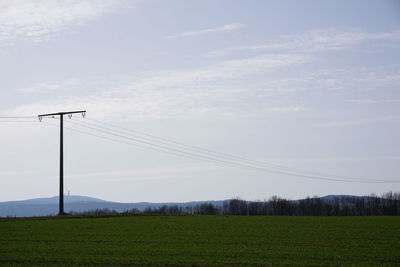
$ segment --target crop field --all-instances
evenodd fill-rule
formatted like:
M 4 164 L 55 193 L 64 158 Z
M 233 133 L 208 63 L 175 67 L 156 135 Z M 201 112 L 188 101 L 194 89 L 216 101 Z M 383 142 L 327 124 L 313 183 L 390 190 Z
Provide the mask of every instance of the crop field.
M 26 265 L 41 266 L 51 265 L 64 266 L 76 265 L 87 266 L 93 265 L 98 266 L 253 266 L 300 265 L 373 266 L 400 266 L 400 217 L 319 217 L 237 216 L 126 216 L 83 218 L 59 217 L 32 218 L 0 218 L 0 266 Z

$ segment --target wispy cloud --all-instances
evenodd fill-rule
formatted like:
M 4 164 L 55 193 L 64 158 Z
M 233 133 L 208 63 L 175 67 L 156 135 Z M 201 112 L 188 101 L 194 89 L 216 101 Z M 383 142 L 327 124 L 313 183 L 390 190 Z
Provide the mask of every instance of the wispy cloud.
M 63 87 L 59 83 L 52 81 L 48 81 L 44 82 L 40 82 L 30 87 L 22 88 L 18 88 L 17 91 L 29 93 L 45 92 L 52 91 L 58 91 L 62 89 Z
M 241 29 L 245 27 L 245 25 L 243 24 L 238 23 L 234 23 L 232 24 L 227 24 L 219 27 L 203 29 L 202 30 L 192 31 L 183 32 L 177 35 L 171 35 L 166 37 L 169 38 L 173 38 L 178 36 L 181 37 L 186 37 L 202 35 L 211 33 L 215 33 L 219 32 L 219 33 L 223 32 L 227 32 Z
M 302 69 L 315 58 L 299 54 L 278 54 L 276 55 L 262 55 L 234 60 L 228 60 L 198 68 L 155 72 L 148 72 L 106 77 L 95 77 L 84 79 L 68 79 L 64 81 L 46 81 L 19 89 L 20 93 L 31 94 L 43 98 L 29 104 L 20 105 L 1 112 L 5 114 L 36 114 L 53 110 L 85 108 L 101 117 L 117 116 L 124 114 L 132 120 L 140 121 L 173 118 L 177 119 L 214 116 L 227 117 L 254 117 L 281 114 L 287 115 L 307 111 L 313 109 L 308 101 L 300 100 L 297 96 L 307 94 L 325 101 L 330 97 L 351 103 L 372 102 L 378 89 L 381 96 L 385 95 L 384 103 L 398 102 L 397 93 L 390 88 L 398 88 L 400 82 L 397 69 L 385 68 L 363 69 L 365 68 L 329 70 L 323 69 L 312 72 L 306 70 L 292 73 L 293 68 Z M 364 122 L 346 122 L 328 122 L 325 126 L 337 126 Z M 63 90 L 62 98 L 53 94 L 54 90 Z
M 387 117 L 369 118 L 365 118 L 361 119 L 351 120 L 333 121 L 320 124 L 320 126 L 325 127 L 345 127 L 356 126 L 372 124 L 379 123 L 384 123 L 396 121 L 400 120 L 400 116 L 389 116 Z
M 236 47 L 232 47 L 221 50 L 209 52 L 207 56 L 212 57 L 225 55 L 232 52 L 249 51 L 275 51 L 273 52 L 281 51 L 285 51 L 285 53 L 292 52 L 290 53 L 296 52 L 307 53 L 328 51 L 337 50 L 342 50 L 359 44 L 364 42 L 389 40 L 399 42 L 400 40 L 400 30 L 395 30 L 387 32 L 364 32 L 356 30 L 347 30 L 343 31 L 326 29 L 327 30 L 316 30 L 305 32 L 298 34 L 288 35 L 280 37 L 278 40 L 262 44 L 244 46 Z
M 117 77 L 95 77 L 84 79 L 70 79 L 63 81 L 45 81 L 18 89 L 20 93 L 41 93 L 42 100 L 4 110 L 3 114 L 36 114 L 53 110 L 85 108 L 100 116 L 124 114 L 133 120 L 155 120 L 167 118 L 188 118 L 213 116 L 246 117 L 266 116 L 270 114 L 292 114 L 312 109 L 311 101 L 304 100 L 304 92 L 323 101 L 330 101 L 322 98 L 334 96 L 336 100 L 352 103 L 373 102 L 379 89 L 379 96 L 387 103 L 395 103 L 399 95 L 392 89 L 400 87 L 400 77 L 397 65 L 370 68 L 366 67 L 316 70 L 312 66 L 319 57 L 294 50 L 290 53 L 258 54 L 238 59 L 224 60 L 202 67 L 121 75 Z M 377 39 L 382 38 L 396 39 L 392 33 L 381 33 L 373 38 Z M 355 122 L 331 122 L 324 126 L 332 126 L 349 125 Z M 63 97 L 57 97 L 51 92 L 63 90 Z M 363 34 L 358 40 L 372 38 L 368 33 L 366 38 Z M 322 37 L 323 41 L 314 41 L 321 43 L 328 42 Z M 342 45 L 351 41 L 341 41 Z M 304 47 L 303 44 L 291 47 Z
M 38 42 L 48 39 L 53 34 L 66 29 L 72 25 L 79 25 L 95 19 L 107 13 L 112 12 L 119 8 L 128 6 L 126 0 L 40 0 L 36 1 L 26 0 L 2 0 L 0 3 L 0 43 L 8 42 L 22 39 Z
M 266 113 L 287 113 L 298 112 L 302 112 L 307 110 L 309 109 L 301 106 L 287 106 L 285 107 L 277 107 L 265 108 L 264 111 Z
M 388 103 L 400 103 L 400 99 L 349 99 L 345 102 L 360 104 L 371 104 Z
M 257 80 L 261 76 L 269 75 L 290 66 L 302 64 L 310 59 L 300 55 L 263 55 L 256 57 L 226 61 L 199 68 L 188 70 L 179 70 L 136 74 L 135 76 L 129 75 L 118 79 L 108 78 L 96 78 L 85 80 L 70 80 L 58 82 L 44 82 L 20 89 L 17 91 L 30 92 L 47 92 L 63 88 L 63 96 L 55 99 L 50 95 L 50 100 L 39 100 L 38 102 L 26 105 L 20 105 L 4 112 L 8 114 L 36 114 L 51 110 L 85 108 L 100 115 L 107 113 L 117 115 L 123 113 L 129 115 L 131 119 L 142 120 L 150 120 L 168 118 L 188 118 L 210 116 L 257 116 L 264 114 L 280 113 L 284 114 L 304 111 L 305 109 L 296 105 L 278 105 L 271 103 L 267 104 L 259 101 L 266 98 L 269 93 L 267 88 L 265 92 L 253 86 L 258 83 L 247 84 L 249 79 Z M 84 88 L 96 88 L 96 92 L 92 92 Z M 260 102 L 256 105 L 254 101 Z

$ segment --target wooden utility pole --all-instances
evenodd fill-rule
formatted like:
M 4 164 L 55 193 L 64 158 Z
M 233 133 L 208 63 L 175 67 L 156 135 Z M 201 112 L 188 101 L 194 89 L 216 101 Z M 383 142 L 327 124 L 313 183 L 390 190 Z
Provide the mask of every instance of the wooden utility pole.
M 63 155 L 64 157 L 63 148 L 63 121 L 64 115 L 68 115 L 70 119 L 72 118 L 72 114 L 78 113 L 82 114 L 84 118 L 86 114 L 86 111 L 72 111 L 70 112 L 62 112 L 46 114 L 38 115 L 39 121 L 40 119 L 41 122 L 44 117 L 50 117 L 54 118 L 56 116 L 60 116 L 60 157 L 59 178 L 60 178 L 59 185 L 59 214 L 57 215 L 65 215 L 64 208 L 64 191 L 63 187 L 64 173 L 64 164 Z

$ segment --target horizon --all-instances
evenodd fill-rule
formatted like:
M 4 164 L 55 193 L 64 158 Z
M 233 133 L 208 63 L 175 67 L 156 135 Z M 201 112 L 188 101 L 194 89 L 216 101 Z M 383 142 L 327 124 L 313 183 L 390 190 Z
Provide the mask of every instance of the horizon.
M 280 198 L 282 197 L 278 195 L 272 195 L 268 197 L 261 199 L 246 199 L 239 197 L 233 197 L 225 199 L 214 199 L 200 200 L 178 201 L 155 202 L 149 201 L 125 202 L 114 201 L 112 200 L 108 200 L 96 197 L 84 195 L 64 195 L 64 202 L 67 198 L 80 197 L 87 198 L 106 202 L 110 202 L 126 204 L 143 203 L 152 203 L 156 204 L 171 203 L 180 203 L 185 204 L 183 203 L 198 202 L 208 202 L 208 201 L 212 202 L 227 201 L 237 199 L 252 202 L 261 202 L 270 200 L 272 197 L 276 196 Z M 379 198 L 383 198 L 383 195 L 388 192 L 379 195 L 372 193 L 365 195 L 344 195 L 330 194 L 321 196 L 315 195 L 309 195 L 299 198 L 294 199 L 288 198 L 283 198 L 290 201 L 295 201 L 310 198 L 324 198 L 333 196 L 336 197 L 369 197 L 374 196 Z M 44 199 L 42 200 L 51 199 L 56 199 L 58 204 L 59 195 L 48 197 L 42 197 L 27 199 L 0 201 L 0 203 L 9 202 L 22 202 L 26 201 Z
M 68 196 L 64 199 L 65 206 L 62 213 L 58 209 L 58 196 L 17 201 L 0 202 L 0 218 L 5 217 L 22 217 L 53 216 L 57 214 L 59 216 L 101 214 L 105 215 L 109 214 L 142 215 L 245 215 L 249 216 L 260 215 L 281 215 L 304 216 L 308 215 L 319 216 L 325 216 L 398 215 L 398 206 L 400 199 L 400 192 L 388 192 L 380 196 L 373 194 L 366 196 L 344 195 L 310 196 L 298 199 L 289 199 L 280 197 L 275 195 L 261 200 L 252 200 L 237 198 L 239 197 L 221 200 L 208 200 L 181 202 L 116 202 L 85 196 Z

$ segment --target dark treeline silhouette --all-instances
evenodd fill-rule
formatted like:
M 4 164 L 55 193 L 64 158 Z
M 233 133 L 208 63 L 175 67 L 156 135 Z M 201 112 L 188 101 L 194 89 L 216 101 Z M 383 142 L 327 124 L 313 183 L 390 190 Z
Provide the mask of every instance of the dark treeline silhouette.
M 211 203 L 204 203 L 192 206 L 185 206 L 185 207 L 174 205 L 169 206 L 165 205 L 157 208 L 153 208 L 149 207 L 142 211 L 135 209 L 128 210 L 124 213 L 139 215 L 239 215 L 243 216 L 250 215 L 270 215 L 293 216 L 391 216 L 400 216 L 400 193 L 396 193 L 388 192 L 379 197 L 374 194 L 365 197 L 351 196 L 330 196 L 322 198 L 316 197 L 310 197 L 300 200 L 290 200 L 274 196 L 268 200 L 262 201 L 246 201 L 238 198 L 225 201 L 220 206 L 216 206 Z M 84 212 L 84 214 L 100 214 L 115 213 L 115 211 L 104 209 L 99 209 L 94 211 Z

